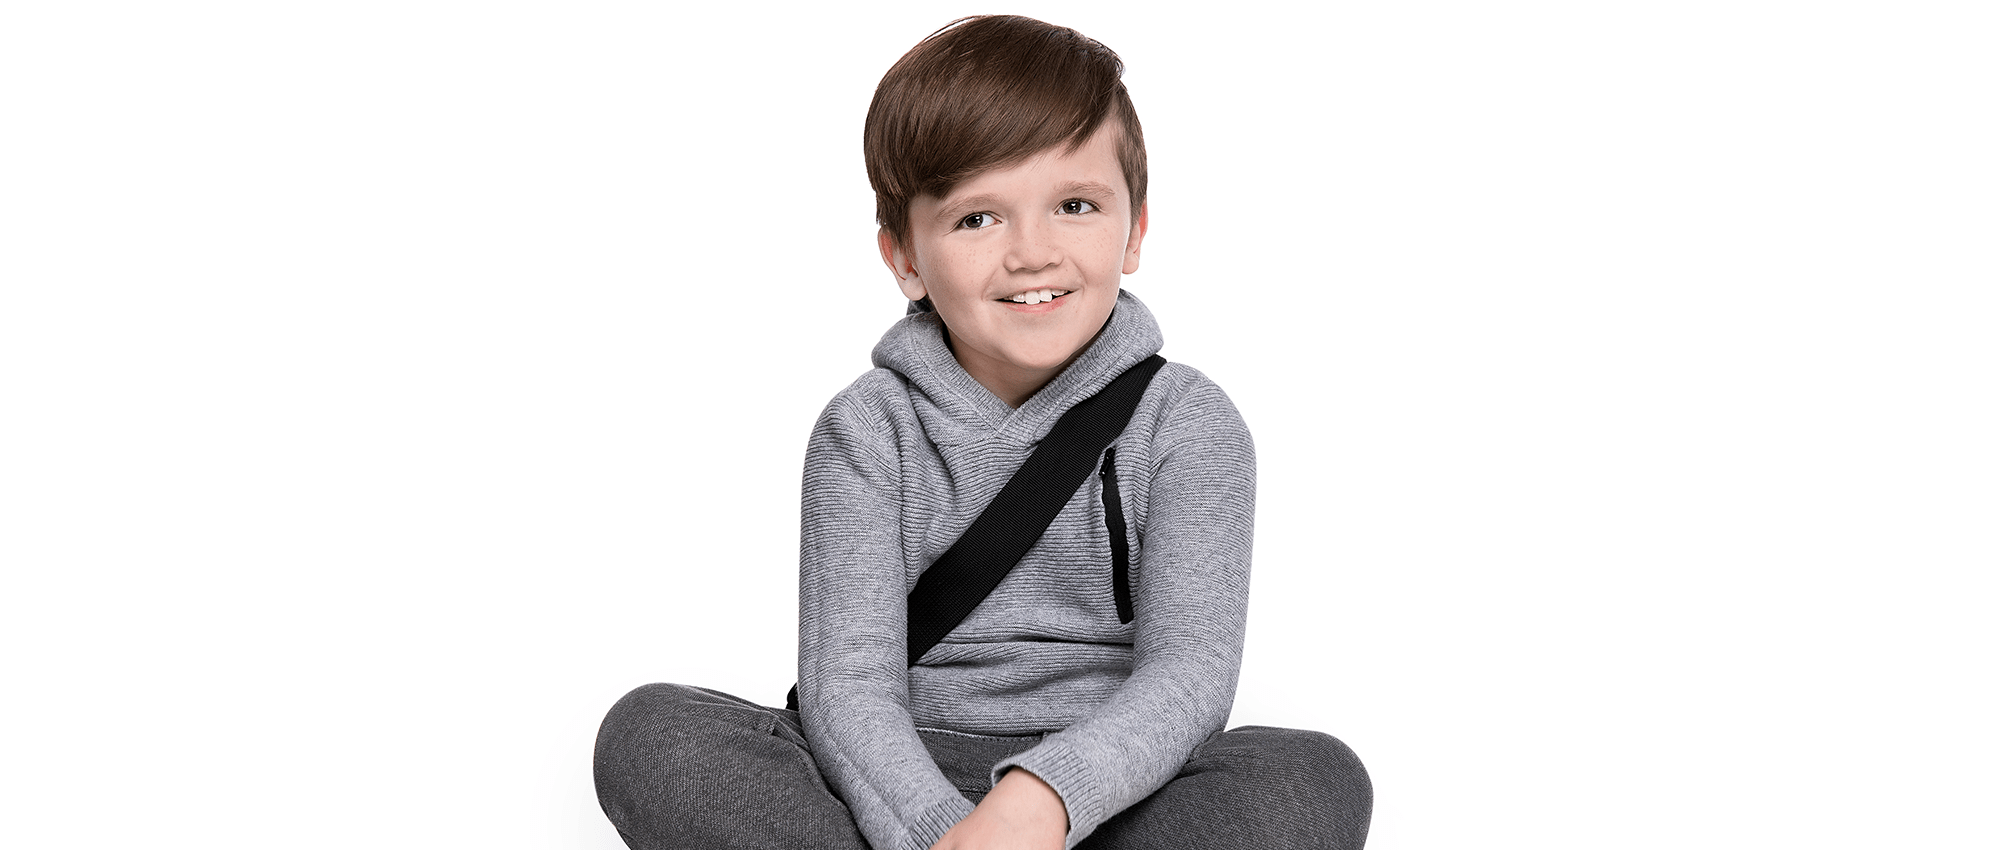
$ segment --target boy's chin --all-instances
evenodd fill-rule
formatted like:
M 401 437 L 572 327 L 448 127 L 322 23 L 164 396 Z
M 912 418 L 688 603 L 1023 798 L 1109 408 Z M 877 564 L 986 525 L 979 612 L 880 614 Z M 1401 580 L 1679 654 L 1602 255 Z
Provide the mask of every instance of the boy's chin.
M 1089 340 L 1085 340 L 1082 345 L 1025 352 L 1015 360 L 1015 366 L 1031 373 L 1052 373 L 1061 370 L 1075 360 L 1088 345 Z

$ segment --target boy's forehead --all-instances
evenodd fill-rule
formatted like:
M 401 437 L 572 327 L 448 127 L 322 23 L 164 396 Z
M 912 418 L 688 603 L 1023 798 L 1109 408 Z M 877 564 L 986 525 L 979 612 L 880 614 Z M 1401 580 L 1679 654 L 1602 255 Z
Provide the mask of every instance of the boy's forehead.
M 997 183 L 1026 180 L 1036 187 L 1059 193 L 1086 194 L 1106 194 L 1120 198 L 1126 197 L 1129 191 L 1117 153 L 1117 146 L 1122 133 L 1111 121 L 1107 123 L 1074 148 L 1066 141 L 1013 160 L 988 167 L 959 178 L 942 196 L 925 194 L 918 197 L 937 202 L 951 202 L 986 193 Z

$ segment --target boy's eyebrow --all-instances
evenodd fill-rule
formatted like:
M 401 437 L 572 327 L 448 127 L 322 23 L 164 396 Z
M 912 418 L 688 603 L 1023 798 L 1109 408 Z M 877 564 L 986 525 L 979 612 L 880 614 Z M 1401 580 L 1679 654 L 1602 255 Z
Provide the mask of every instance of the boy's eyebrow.
M 1098 198 L 1107 199 L 1115 197 L 1116 192 L 1110 185 L 1095 181 L 1072 181 L 1059 188 L 1059 194 L 1072 195 L 1094 196 Z
M 952 222 L 983 209 L 997 205 L 1001 199 L 998 195 L 986 193 L 953 200 L 941 207 L 935 218 L 939 223 Z M 1055 194 L 1067 197 L 1080 196 L 1094 200 L 1110 200 L 1116 196 L 1116 191 L 1108 184 L 1097 181 L 1071 181 L 1056 187 Z

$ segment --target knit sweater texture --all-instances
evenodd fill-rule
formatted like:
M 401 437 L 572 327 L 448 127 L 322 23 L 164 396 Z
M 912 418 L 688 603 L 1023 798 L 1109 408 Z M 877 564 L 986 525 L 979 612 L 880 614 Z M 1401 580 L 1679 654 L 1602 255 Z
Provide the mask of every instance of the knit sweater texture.
M 1070 816 L 1069 848 L 1174 777 L 1195 747 L 1225 724 L 1234 697 L 1245 627 L 1254 507 L 1254 452 L 1248 431 L 1225 393 L 1194 369 L 1170 362 L 1154 377 L 1125 431 L 1113 444 L 1130 554 L 1132 623 L 1120 623 L 1114 602 L 1112 558 L 1101 480 L 1092 474 L 1000 587 L 913 667 L 906 664 L 906 598 L 921 574 L 968 528 L 1064 412 L 1161 347 L 1161 331 L 1139 299 L 1122 292 L 1106 326 L 1069 367 L 1015 410 L 966 374 L 950 351 L 937 313 L 910 314 L 891 328 L 872 352 L 875 367 L 830 401 L 810 437 L 803 481 L 799 690 L 804 731 L 820 769 L 876 850 L 925 850 L 974 808 L 933 763 L 916 729 L 985 736 L 1044 736 L 1038 744 L 993 766 L 994 780 L 1012 766 L 1027 769 L 1055 788 Z

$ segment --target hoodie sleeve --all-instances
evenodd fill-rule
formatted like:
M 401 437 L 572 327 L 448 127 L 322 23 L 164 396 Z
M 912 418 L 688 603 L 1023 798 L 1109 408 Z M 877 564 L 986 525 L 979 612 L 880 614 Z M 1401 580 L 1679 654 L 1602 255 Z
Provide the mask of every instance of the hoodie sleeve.
M 909 712 L 905 622 L 908 579 L 900 544 L 900 475 L 892 427 L 856 402 L 852 391 L 836 396 L 815 427 L 806 454 L 802 501 L 798 688 L 803 729 L 819 769 L 854 816 L 863 835 L 874 850 L 926 850 L 974 807 L 942 774 L 919 738 Z
M 994 778 L 1014 767 L 1027 769 L 1051 785 L 1064 800 L 1072 824 L 1067 846 L 1074 847 L 1101 824 L 1173 779 L 1197 745 L 1226 724 L 1237 685 L 1246 623 L 1255 489 L 1255 449 L 1239 414 L 1220 389 L 1197 374 L 1192 387 L 1161 419 L 1150 470 L 1118 470 L 1122 486 L 1146 486 L 1148 507 L 1134 577 L 1133 674 L 1096 711 L 1033 748 L 995 765 Z

